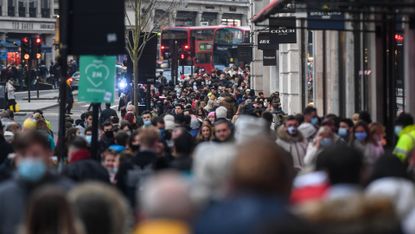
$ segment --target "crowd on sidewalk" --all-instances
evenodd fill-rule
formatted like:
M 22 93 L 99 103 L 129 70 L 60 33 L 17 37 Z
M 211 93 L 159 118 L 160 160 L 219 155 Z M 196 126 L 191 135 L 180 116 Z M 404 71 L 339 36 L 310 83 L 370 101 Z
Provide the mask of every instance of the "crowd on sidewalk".
M 397 116 L 394 130 L 397 143 L 388 142 L 384 126 L 372 120 L 370 114 L 364 111 L 356 114 L 350 119 L 330 114 L 321 117 L 315 107 L 309 106 L 299 115 L 287 115 L 281 110 L 278 92 L 267 96 L 249 88 L 249 68 L 233 67 L 224 71 L 215 71 L 210 74 L 200 71 L 189 77 L 184 77 L 178 85 L 174 85 L 161 74 L 150 92 L 151 109 L 144 111 L 129 103 L 128 96 L 122 96 L 118 112 L 108 103 L 100 113 L 98 155 L 91 155 L 91 145 L 93 117 L 91 112 L 84 113 L 77 119 L 66 118 L 66 135 L 64 140 L 57 139 L 48 120 L 44 118 L 42 111 L 36 111 L 22 123 L 14 122 L 12 110 L 1 112 L 0 138 L 0 234 L 34 234 L 57 233 L 84 234 L 116 234 L 123 233 L 146 234 L 263 234 L 286 233 L 353 234 L 376 233 L 388 234 L 397 233 L 415 234 L 415 127 L 413 117 L 405 112 Z M 58 152 L 59 144 L 64 144 L 64 152 Z

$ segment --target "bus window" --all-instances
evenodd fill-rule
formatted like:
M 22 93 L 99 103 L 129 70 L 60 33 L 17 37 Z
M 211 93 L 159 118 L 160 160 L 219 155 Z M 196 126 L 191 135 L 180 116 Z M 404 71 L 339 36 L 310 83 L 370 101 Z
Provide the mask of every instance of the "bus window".
M 211 63 L 211 58 L 210 53 L 197 53 L 196 56 L 196 60 L 198 64 L 207 64 Z
M 225 29 L 220 29 L 216 31 L 215 38 L 215 43 L 218 44 L 227 45 L 238 44 L 242 43 L 244 38 L 242 30 L 231 28 L 223 28 Z
M 164 40 L 186 40 L 187 38 L 187 32 L 183 31 L 169 30 L 165 31 L 163 31 L 162 34 L 161 38 Z
M 196 40 L 200 40 L 204 41 L 213 40 L 214 34 L 214 30 L 212 29 L 201 29 L 199 30 L 192 30 L 191 34 L 192 38 Z

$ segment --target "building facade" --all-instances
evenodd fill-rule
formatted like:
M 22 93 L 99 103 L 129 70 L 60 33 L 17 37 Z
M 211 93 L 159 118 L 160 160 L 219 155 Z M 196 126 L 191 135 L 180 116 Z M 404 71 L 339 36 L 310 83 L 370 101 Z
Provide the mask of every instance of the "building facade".
M 54 0 L 0 0 L 0 64 L 4 65 L 9 64 L 20 64 L 21 62 L 20 54 L 19 50 L 20 42 L 23 37 L 29 37 L 40 36 L 42 39 L 42 60 L 49 64 L 54 58 L 54 51 L 53 47 L 54 40 L 56 19 L 54 15 Z

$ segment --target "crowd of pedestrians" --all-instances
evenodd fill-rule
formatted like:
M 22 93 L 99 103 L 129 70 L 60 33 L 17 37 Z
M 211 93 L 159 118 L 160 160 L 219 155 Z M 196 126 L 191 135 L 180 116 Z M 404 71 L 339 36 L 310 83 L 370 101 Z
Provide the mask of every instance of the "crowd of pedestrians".
M 205 234 L 343 233 L 352 234 L 375 233 L 415 233 L 415 128 L 413 116 L 402 112 L 397 118 L 394 131 L 398 140 L 396 146 L 386 140 L 385 128 L 372 120 L 367 112 L 357 113 L 351 120 L 331 114 L 321 117 L 314 107 L 308 106 L 300 115 L 285 115 L 280 107 L 279 93 L 275 93 L 267 97 L 249 88 L 249 69 L 233 67 L 222 72 L 216 71 L 209 74 L 201 71 L 190 77 L 186 77 L 176 86 L 164 80 L 162 74 L 151 91 L 151 109 L 144 111 L 128 103 L 127 98 L 117 113 L 109 104 L 100 113 L 98 155 L 91 155 L 91 146 L 93 115 L 88 111 L 75 120 L 66 118 L 66 138 L 57 144 L 65 144 L 65 152 L 57 152 L 56 135 L 41 111 L 36 111 L 22 123 L 15 122 L 11 110 L 1 113 L 0 137 L 0 234 L 38 234 L 57 233 L 80 234 L 115 234 L 124 233 L 147 234 Z

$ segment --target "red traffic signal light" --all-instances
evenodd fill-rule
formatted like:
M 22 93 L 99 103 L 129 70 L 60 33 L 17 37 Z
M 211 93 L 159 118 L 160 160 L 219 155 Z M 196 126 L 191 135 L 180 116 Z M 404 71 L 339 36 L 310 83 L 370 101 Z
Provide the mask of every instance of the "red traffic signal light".
M 180 54 L 180 59 L 183 60 L 185 59 L 185 54 L 181 53 L 183 54 Z
M 186 50 L 190 49 L 190 46 L 189 45 L 185 45 L 184 48 Z
M 397 43 L 403 43 L 404 39 L 404 36 L 400 34 L 395 34 L 394 38 Z
M 35 40 L 35 44 L 37 45 L 41 45 L 42 43 L 42 39 L 40 37 L 36 37 Z
M 26 55 L 25 53 L 23 57 L 24 59 L 25 60 L 29 60 L 30 59 L 30 55 L 26 53 Z
M 21 40 L 22 43 L 24 44 L 28 44 L 29 42 L 29 38 L 27 37 L 23 37 Z

